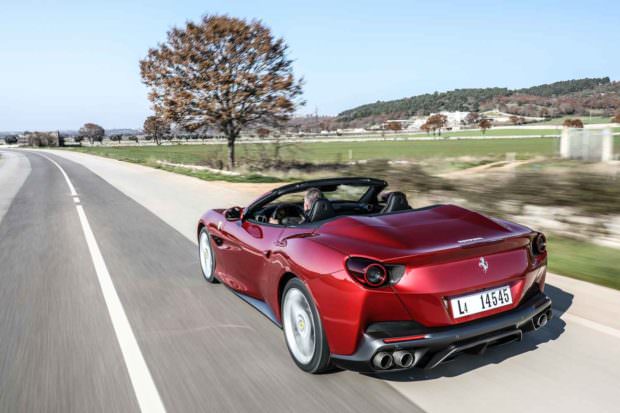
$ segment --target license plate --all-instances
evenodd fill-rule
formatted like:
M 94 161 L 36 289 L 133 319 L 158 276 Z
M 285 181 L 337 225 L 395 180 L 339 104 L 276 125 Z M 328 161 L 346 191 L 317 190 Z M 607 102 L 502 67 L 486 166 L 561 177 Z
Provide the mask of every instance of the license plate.
M 488 290 L 478 293 L 452 298 L 450 301 L 452 312 L 454 318 L 459 318 L 512 304 L 511 289 L 507 286 L 496 288 L 497 289 Z

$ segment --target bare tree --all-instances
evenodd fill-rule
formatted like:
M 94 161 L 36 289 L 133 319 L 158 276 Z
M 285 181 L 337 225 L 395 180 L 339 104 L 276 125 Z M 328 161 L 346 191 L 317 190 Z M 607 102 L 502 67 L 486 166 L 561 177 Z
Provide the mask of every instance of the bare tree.
M 474 124 L 479 120 L 480 116 L 478 112 L 470 112 L 466 115 L 465 120 L 469 125 Z
M 92 145 L 96 141 L 101 143 L 105 135 L 105 130 L 100 126 L 96 124 L 92 123 L 85 123 L 79 130 L 79 135 L 87 138 Z
M 160 145 L 163 137 L 170 134 L 171 129 L 169 123 L 160 117 L 156 116 L 148 116 L 143 125 L 143 129 L 145 134 L 149 137 L 155 140 L 156 144 Z
M 156 114 L 191 131 L 210 126 L 218 128 L 228 139 L 228 167 L 233 170 L 235 163 L 234 144 L 242 129 L 256 123 L 277 126 L 287 121 L 294 111 L 297 98 L 301 95 L 302 82 L 293 77 L 292 62 L 287 56 L 287 46 L 282 38 L 275 38 L 269 29 L 259 21 L 214 15 L 203 17 L 198 23 L 190 22 L 183 28 L 174 28 L 168 32 L 167 41 L 156 48 L 150 49 L 145 59 L 140 62 L 141 72 L 144 83 L 151 88 L 150 98 Z

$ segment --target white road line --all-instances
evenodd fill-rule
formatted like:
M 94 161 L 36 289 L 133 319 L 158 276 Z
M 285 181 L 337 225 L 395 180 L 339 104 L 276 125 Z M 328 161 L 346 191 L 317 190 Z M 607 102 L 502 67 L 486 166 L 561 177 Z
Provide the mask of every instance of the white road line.
M 110 275 L 82 205 L 77 204 L 76 208 L 83 231 L 103 295 L 112 323 L 141 411 L 151 413 L 165 412 L 165 408 L 147 365 L 142 354 Z M 64 169 L 54 160 L 42 154 L 38 154 L 53 163 L 62 173 L 69 187 L 72 196 L 77 196 L 75 189 Z
M 570 313 L 566 312 L 562 314 L 558 314 L 554 310 L 554 316 L 561 318 L 568 321 L 574 322 L 581 325 L 597 331 L 620 339 L 620 330 L 592 321 Z
M 63 176 L 70 190 L 70 195 L 73 197 L 77 196 L 77 194 L 73 185 L 68 176 L 62 167 L 54 160 L 45 155 L 38 153 L 36 154 L 38 155 L 45 158 L 51 162 L 59 169 Z

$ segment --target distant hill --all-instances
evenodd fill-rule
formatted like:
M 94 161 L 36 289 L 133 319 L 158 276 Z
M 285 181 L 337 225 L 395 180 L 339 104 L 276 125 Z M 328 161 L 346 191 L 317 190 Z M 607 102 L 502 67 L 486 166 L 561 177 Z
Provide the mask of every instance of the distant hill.
M 612 82 L 608 76 L 600 78 L 588 78 L 562 81 L 519 89 L 497 88 L 458 89 L 441 93 L 437 92 L 389 101 L 380 101 L 363 105 L 341 112 L 336 118 L 336 122 L 350 126 L 358 126 L 387 119 L 407 118 L 416 115 L 425 115 L 441 111 L 464 111 L 477 112 L 497 108 L 501 111 L 524 116 L 538 116 L 551 117 L 567 115 L 584 115 L 594 113 L 602 115 L 610 115 L 620 109 L 620 82 Z

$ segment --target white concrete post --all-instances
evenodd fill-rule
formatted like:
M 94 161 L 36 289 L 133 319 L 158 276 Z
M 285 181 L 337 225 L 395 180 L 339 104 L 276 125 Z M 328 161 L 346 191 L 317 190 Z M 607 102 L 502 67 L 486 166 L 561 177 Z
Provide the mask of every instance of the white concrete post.
M 601 162 L 608 162 L 613 160 L 613 136 L 610 128 L 605 128 L 602 132 L 602 151 Z
M 569 158 L 570 156 L 569 134 L 569 128 L 565 126 L 562 130 L 560 141 L 560 154 L 562 158 Z

